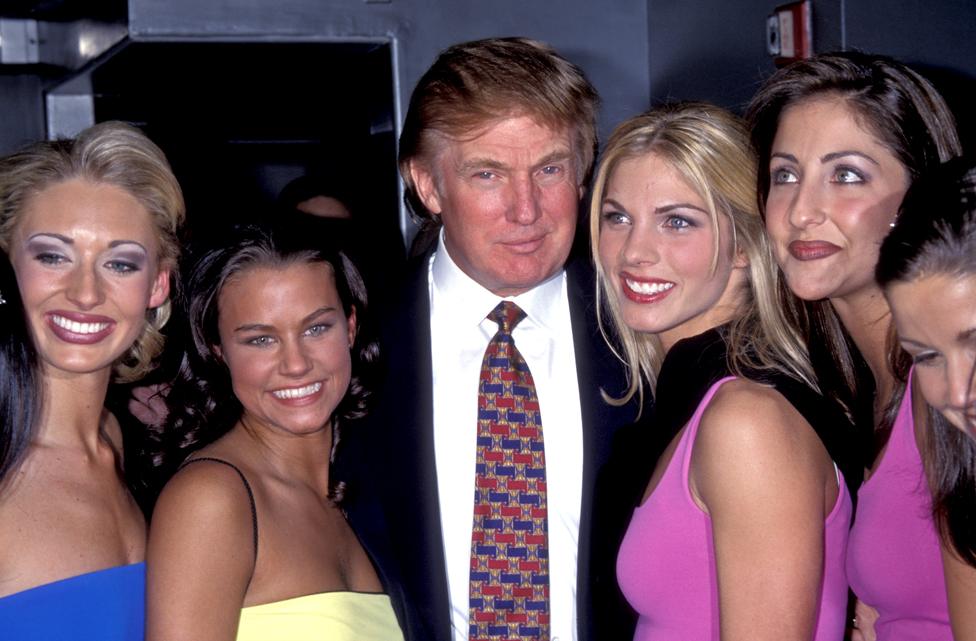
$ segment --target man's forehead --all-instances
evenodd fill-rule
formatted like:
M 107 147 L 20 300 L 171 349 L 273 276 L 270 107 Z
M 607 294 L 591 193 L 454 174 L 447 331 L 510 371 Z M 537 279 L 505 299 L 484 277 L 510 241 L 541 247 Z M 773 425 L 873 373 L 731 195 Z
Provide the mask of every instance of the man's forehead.
M 438 139 L 436 147 L 442 152 L 447 151 L 456 162 L 464 162 L 470 158 L 481 156 L 491 156 L 497 153 L 503 154 L 513 151 L 530 156 L 534 161 L 570 155 L 574 152 L 574 137 L 571 128 L 565 125 L 556 127 L 523 116 L 494 119 L 455 135 L 441 132 L 435 133 Z

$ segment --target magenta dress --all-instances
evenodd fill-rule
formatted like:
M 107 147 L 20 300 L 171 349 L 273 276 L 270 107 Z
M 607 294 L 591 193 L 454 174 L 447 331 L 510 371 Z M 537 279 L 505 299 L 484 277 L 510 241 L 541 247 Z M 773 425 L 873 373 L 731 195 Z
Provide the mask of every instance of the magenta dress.
M 847 569 L 852 590 L 863 602 L 876 608 L 880 614 L 875 626 L 878 641 L 952 641 L 940 544 L 931 512 L 931 499 L 915 437 L 911 393 L 911 375 L 882 458 L 875 471 L 859 490 L 857 516 L 850 538 Z
M 717 579 L 710 517 L 694 503 L 688 483 L 690 460 L 701 417 L 718 388 L 733 377 L 726 377 L 712 385 L 705 395 L 687 426 L 659 483 L 645 503 L 636 509 L 620 549 L 617 565 L 618 582 L 627 599 L 640 615 L 634 641 L 695 641 L 718 640 L 720 636 Z M 846 617 L 847 587 L 844 565 L 852 508 L 850 493 L 841 478 L 837 501 L 825 521 L 825 568 L 815 637 L 816 641 L 838 641 L 843 638 Z

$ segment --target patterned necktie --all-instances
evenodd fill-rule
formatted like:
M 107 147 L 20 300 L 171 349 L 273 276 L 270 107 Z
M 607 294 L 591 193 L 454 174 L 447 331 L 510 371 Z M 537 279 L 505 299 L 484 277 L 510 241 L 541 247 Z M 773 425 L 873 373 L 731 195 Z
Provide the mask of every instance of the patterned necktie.
M 476 474 L 469 596 L 470 600 L 469 623 L 469 640 L 528 639 L 548 641 L 550 634 L 547 504 L 544 445 L 539 404 L 532 375 L 513 341 L 511 331 L 527 314 L 511 301 L 503 301 L 487 316 L 500 327 L 487 347 L 482 364 L 479 387 Z

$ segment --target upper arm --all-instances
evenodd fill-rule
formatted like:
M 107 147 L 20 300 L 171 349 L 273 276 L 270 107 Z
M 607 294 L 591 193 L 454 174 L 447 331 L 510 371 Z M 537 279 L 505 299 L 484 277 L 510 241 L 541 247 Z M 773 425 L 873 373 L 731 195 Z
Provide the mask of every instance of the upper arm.
M 729 382 L 718 391 L 702 420 L 694 448 L 690 474 L 692 488 L 711 517 L 719 594 L 721 637 L 724 641 L 735 639 L 809 639 L 813 637 L 822 573 L 824 554 L 825 467 L 833 469 L 816 435 L 798 412 L 775 391 L 744 380 Z
M 178 641 L 183 639 L 234 640 L 240 613 L 254 565 L 253 525 L 249 498 L 240 478 L 232 468 L 216 463 L 197 463 L 179 472 L 165 487 L 154 509 L 147 550 L 147 640 Z
M 959 641 L 976 641 L 976 568 L 969 565 L 958 556 L 954 550 L 947 548 L 943 541 L 942 548 L 942 553 L 948 599 L 950 619 L 954 640 Z

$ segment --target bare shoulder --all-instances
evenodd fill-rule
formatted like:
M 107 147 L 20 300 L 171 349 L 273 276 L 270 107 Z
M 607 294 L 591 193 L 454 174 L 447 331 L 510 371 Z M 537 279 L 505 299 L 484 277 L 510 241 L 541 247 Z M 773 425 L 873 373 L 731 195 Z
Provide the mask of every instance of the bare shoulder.
M 716 446 L 724 449 L 733 448 L 749 451 L 758 446 L 777 447 L 815 435 L 804 417 L 774 388 L 746 379 L 738 378 L 722 385 L 717 391 L 703 414 L 696 443 L 696 449 Z
M 154 509 L 152 524 L 154 530 L 174 520 L 179 522 L 190 520 L 202 528 L 210 524 L 221 530 L 227 529 L 242 530 L 249 534 L 252 529 L 252 516 L 251 499 L 239 473 L 230 465 L 213 460 L 201 460 L 185 465 L 165 486 Z
M 710 490 L 717 490 L 723 494 L 737 487 L 744 491 L 752 491 L 758 486 L 787 488 L 804 480 L 821 485 L 833 466 L 819 438 L 804 417 L 776 389 L 744 379 L 726 382 L 716 393 L 702 416 L 692 458 L 693 485 L 705 501 Z

